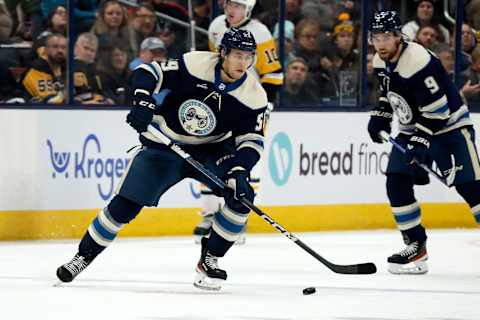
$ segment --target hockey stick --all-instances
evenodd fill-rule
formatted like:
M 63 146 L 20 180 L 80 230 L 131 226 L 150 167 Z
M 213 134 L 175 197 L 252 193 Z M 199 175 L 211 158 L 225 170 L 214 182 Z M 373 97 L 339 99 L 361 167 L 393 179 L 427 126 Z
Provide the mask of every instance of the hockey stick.
M 291 233 L 247 199 L 242 197 L 239 201 L 244 205 L 253 211 L 274 228 L 307 252 L 335 273 L 346 274 L 372 274 L 376 272 L 376 266 L 372 263 L 367 263 L 348 265 L 338 265 L 331 262 L 321 256 L 316 252 Z M 194 167 L 202 174 L 218 186 L 222 190 L 229 188 L 225 182 L 209 170 L 202 164 L 194 159 L 179 146 L 157 129 L 150 124 L 148 127 L 148 132 L 172 149 L 176 153 Z
M 414 158 L 413 163 L 420 167 L 432 175 L 443 184 L 448 187 L 452 186 L 455 179 L 456 171 L 455 157 L 451 154 L 452 165 L 452 169 L 449 170 L 450 172 L 446 178 L 441 175 L 430 168 L 430 167 Z M 405 155 L 406 149 L 402 146 L 393 138 L 385 131 L 380 131 L 380 135 L 383 140 L 389 142 L 398 150 Z

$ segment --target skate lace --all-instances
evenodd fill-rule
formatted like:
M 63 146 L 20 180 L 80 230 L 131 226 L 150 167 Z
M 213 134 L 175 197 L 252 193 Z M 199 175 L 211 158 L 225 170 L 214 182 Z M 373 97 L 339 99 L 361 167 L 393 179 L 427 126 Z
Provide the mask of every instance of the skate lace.
M 403 257 L 407 257 L 413 254 L 417 253 L 419 247 L 419 243 L 416 241 L 410 244 L 404 249 L 398 253 L 399 255 Z
M 218 269 L 218 259 L 217 257 L 212 255 L 209 253 L 208 252 L 205 258 L 204 263 L 211 269 Z
M 78 256 L 77 254 L 72 260 L 72 261 L 66 264 L 65 267 L 68 270 L 73 274 L 77 274 L 87 267 L 88 264 L 83 256 Z

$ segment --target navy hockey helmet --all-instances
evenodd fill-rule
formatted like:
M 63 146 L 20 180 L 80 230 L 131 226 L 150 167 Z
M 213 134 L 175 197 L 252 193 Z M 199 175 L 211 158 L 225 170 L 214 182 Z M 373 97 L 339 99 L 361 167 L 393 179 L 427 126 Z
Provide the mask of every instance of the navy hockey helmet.
M 382 33 L 391 32 L 397 34 L 399 34 L 402 27 L 402 23 L 398 12 L 389 10 L 383 10 L 374 14 L 374 15 L 370 22 L 369 29 L 369 33 Z
M 222 39 L 220 44 L 219 49 L 224 49 L 227 55 L 231 49 L 236 49 L 249 52 L 255 54 L 257 46 L 256 47 L 256 42 L 251 32 L 247 30 L 243 30 L 236 28 L 229 28 L 225 33 Z

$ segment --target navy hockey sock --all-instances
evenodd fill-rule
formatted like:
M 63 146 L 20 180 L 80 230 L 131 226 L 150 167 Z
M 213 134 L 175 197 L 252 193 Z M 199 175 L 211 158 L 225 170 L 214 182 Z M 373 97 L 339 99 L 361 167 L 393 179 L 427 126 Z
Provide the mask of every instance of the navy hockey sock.
M 457 191 L 464 199 L 469 205 L 471 209 L 473 215 L 477 223 L 480 224 L 480 181 L 474 181 L 472 182 L 456 186 Z
M 414 196 L 413 185 L 413 178 L 407 175 L 395 174 L 387 174 L 387 193 L 395 220 L 399 230 L 404 231 L 409 230 L 421 224 L 421 214 L 420 207 Z
M 215 230 L 212 230 L 208 240 L 207 247 L 210 253 L 217 257 L 223 257 L 225 254 L 231 247 L 234 243 L 234 242 L 226 240 L 216 233 Z

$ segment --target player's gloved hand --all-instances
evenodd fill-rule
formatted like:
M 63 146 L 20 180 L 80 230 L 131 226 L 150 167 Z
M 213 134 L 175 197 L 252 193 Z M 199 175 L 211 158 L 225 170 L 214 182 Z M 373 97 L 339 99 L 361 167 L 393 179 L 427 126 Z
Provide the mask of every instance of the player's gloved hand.
M 156 105 L 154 98 L 146 94 L 140 93 L 133 96 L 133 105 L 125 121 L 139 133 L 147 131 L 147 127 L 152 121 Z
M 380 110 L 373 110 L 368 125 L 368 131 L 371 138 L 373 142 L 378 143 L 384 143 L 383 139 L 379 136 L 380 131 L 386 131 L 389 135 L 391 132 L 391 127 L 392 113 Z
M 224 195 L 225 201 L 228 206 L 232 209 L 239 212 L 247 214 L 250 210 L 237 201 L 244 197 L 253 203 L 254 197 L 254 191 L 249 182 L 249 172 L 242 168 L 238 167 L 234 168 L 226 174 L 225 179 L 227 184 L 230 188 L 230 190 L 225 190 Z
M 430 146 L 430 139 L 426 134 L 416 133 L 411 136 L 407 144 L 405 155 L 405 161 L 409 164 L 413 163 L 414 159 L 421 163 L 425 163 L 428 158 L 428 154 Z

